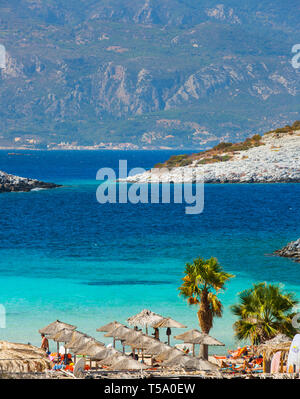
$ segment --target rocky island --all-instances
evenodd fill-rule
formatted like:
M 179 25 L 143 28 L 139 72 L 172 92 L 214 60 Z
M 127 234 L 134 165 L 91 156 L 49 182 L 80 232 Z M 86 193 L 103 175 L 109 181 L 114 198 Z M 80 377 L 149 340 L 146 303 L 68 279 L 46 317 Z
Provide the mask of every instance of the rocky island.
M 268 132 L 261 136 L 257 134 L 241 143 L 230 143 L 222 142 L 209 150 L 195 154 L 173 156 L 164 163 L 158 164 L 152 169 L 144 173 L 128 177 L 126 181 L 143 183 L 158 182 L 167 183 L 199 182 L 210 183 L 286 183 L 291 182 L 300 183 L 300 121 L 296 121 L 292 126 L 288 126 Z
M 0 170 L 0 193 L 7 192 L 28 192 L 34 189 L 50 189 L 59 187 L 61 186 L 53 183 L 48 183 L 36 180 L 37 179 L 31 179 L 8 174 Z
M 280 255 L 278 256 L 293 258 L 295 261 L 300 262 L 300 237 L 298 240 L 294 241 L 293 241 L 288 244 L 283 248 L 279 250 L 275 251 L 275 254 Z

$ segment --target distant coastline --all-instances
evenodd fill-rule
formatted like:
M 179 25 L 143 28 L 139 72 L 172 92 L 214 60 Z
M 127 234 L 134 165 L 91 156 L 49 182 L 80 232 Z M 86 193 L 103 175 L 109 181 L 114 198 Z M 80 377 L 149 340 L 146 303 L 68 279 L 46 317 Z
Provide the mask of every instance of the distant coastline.
M 0 146 L 0 150 L 7 151 L 104 151 L 102 150 L 109 151 L 125 151 L 123 152 L 130 151 L 185 151 L 192 152 L 193 150 L 189 148 L 182 148 L 158 147 L 124 148 L 119 148 L 115 147 L 111 148 L 107 147 L 108 148 L 99 147 L 81 146 L 67 147 L 45 148 L 23 147 L 6 147 Z M 198 151 L 203 151 L 200 149 L 195 149 Z

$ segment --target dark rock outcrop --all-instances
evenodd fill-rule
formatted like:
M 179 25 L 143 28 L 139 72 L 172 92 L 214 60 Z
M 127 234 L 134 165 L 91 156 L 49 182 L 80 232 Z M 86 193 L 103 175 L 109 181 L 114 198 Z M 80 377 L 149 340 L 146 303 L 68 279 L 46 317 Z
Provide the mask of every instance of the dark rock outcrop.
M 8 174 L 4 172 L 0 171 L 0 193 L 7 192 L 28 192 L 34 189 L 48 189 L 60 187 L 60 185 L 39 181 L 35 179 L 30 179 L 12 175 Z
M 278 256 L 293 258 L 295 261 L 300 262 L 300 237 L 298 240 L 291 242 L 288 244 L 283 248 L 279 250 L 275 251 L 275 254 L 280 255 Z

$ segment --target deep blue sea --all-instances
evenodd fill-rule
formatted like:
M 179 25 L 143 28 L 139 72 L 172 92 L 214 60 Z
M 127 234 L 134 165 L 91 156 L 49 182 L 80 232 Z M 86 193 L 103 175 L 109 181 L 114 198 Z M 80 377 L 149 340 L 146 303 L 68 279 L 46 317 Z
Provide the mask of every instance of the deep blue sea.
M 290 260 L 272 256 L 272 252 L 300 236 L 300 184 L 206 185 L 204 212 L 198 215 L 185 215 L 185 204 L 99 204 L 96 199 L 96 192 L 99 182 L 95 179 L 98 168 L 113 167 L 118 175 L 118 161 L 128 159 L 128 167 L 150 168 L 153 164 L 166 160 L 172 154 L 167 151 L 135 151 L 131 152 L 91 151 L 14 151 L 0 151 L 0 170 L 19 175 L 63 184 L 62 188 L 24 193 L 9 193 L 0 195 L 1 216 L 0 235 L 0 303 L 6 307 L 6 329 L 0 329 L 0 339 L 40 344 L 38 329 L 57 319 L 76 325 L 78 329 L 103 340 L 103 336 L 95 331 L 97 327 L 113 320 L 121 321 L 145 308 L 176 319 L 191 328 L 198 328 L 197 307 L 189 307 L 178 294 L 185 263 L 196 257 L 217 257 L 224 269 L 236 275 L 220 296 L 225 308 L 223 318 L 215 320 L 211 334 L 231 347 L 235 345 L 232 326 L 234 320 L 229 308 L 236 301 L 238 293 L 257 281 L 279 282 L 300 297 L 300 265 Z

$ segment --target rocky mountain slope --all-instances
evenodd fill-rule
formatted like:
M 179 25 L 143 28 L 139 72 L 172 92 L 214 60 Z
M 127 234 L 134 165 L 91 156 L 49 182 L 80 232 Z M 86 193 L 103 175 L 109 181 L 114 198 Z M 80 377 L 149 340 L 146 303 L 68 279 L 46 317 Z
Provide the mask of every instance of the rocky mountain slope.
M 231 0 L 221 3 L 212 0 L 190 1 L 168 0 L 161 2 L 150 0 L 106 0 L 102 1 L 90 0 L 2 0 L 0 6 L 0 44 L 5 45 L 7 52 L 7 68 L 0 71 L 0 147 L 11 144 L 38 147 L 54 146 L 62 142 L 87 145 L 103 143 L 132 143 L 141 148 L 207 148 L 223 139 L 238 141 L 256 132 L 263 132 L 270 126 L 289 123 L 299 117 L 300 71 L 291 66 L 291 50 L 300 27 L 298 0 L 290 0 L 288 7 L 285 1 Z
M 132 176 L 127 179 L 128 182 L 140 182 L 144 183 L 157 182 L 171 182 L 175 183 L 188 182 L 223 183 L 269 183 L 300 182 L 300 122 L 296 122 L 293 127 L 287 127 L 266 133 L 263 137 L 258 135 L 239 144 L 221 143 L 211 150 L 204 153 L 171 157 L 165 164 L 156 165 L 153 169 L 142 174 Z M 178 163 L 186 166 L 177 166 Z

